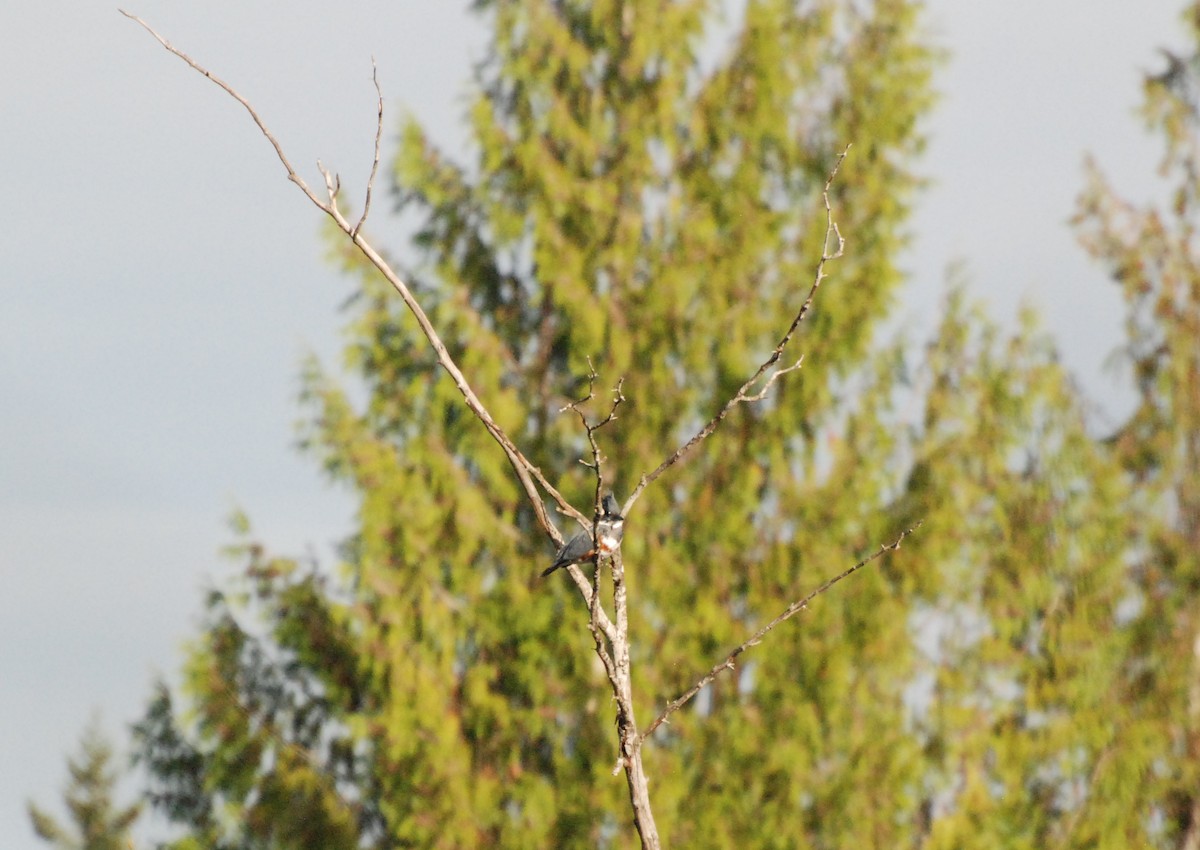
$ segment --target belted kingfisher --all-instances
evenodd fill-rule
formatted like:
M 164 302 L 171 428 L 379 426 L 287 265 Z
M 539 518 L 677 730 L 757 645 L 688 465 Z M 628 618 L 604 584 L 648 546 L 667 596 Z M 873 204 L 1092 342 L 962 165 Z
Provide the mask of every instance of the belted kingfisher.
M 596 522 L 594 535 L 591 530 L 583 530 L 576 534 L 557 552 L 553 564 L 542 573 L 543 578 L 561 567 L 587 562 L 600 555 L 611 555 L 620 545 L 623 535 L 624 517 L 618 513 L 619 507 L 612 494 L 606 494 L 602 503 L 603 512 Z

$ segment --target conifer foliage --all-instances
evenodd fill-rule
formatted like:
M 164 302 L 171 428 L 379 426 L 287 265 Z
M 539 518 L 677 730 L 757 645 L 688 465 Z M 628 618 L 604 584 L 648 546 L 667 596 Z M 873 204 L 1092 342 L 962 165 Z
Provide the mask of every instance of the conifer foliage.
M 496 422 L 575 506 L 591 504 L 596 482 L 578 462 L 591 456 L 578 419 L 558 411 L 583 393 L 592 367 L 629 402 L 598 436 L 610 485 L 623 496 L 714 414 L 769 354 L 805 300 L 829 234 L 821 195 L 838 152 L 853 140 L 856 151 L 827 195 L 853 245 L 794 342 L 820 369 L 784 375 L 762 404 L 735 406 L 717 433 L 642 493 L 625 531 L 634 695 L 646 716 L 692 684 L 718 657 L 804 592 L 895 533 L 873 484 L 854 489 L 850 512 L 819 519 L 829 492 L 846 488 L 821 476 L 818 432 L 841 416 L 833 386 L 855 370 L 900 278 L 894 264 L 916 179 L 908 163 L 921 146 L 916 123 L 929 102 L 930 51 L 918 39 L 915 3 L 886 0 L 866 4 L 751 2 L 722 45 L 716 4 L 654 0 L 477 3 L 494 30 L 470 115 L 479 159 L 457 165 L 408 122 L 392 173 L 399 205 L 420 212 L 419 259 L 406 277 L 434 328 Z M 305 385 L 313 415 L 305 441 L 331 475 L 360 494 L 359 522 L 337 577 L 244 543 L 246 588 L 216 592 L 190 661 L 186 695 L 194 721 L 183 724 L 163 691 L 139 730 L 142 756 L 162 798 L 205 843 L 299 842 L 283 823 L 303 810 L 306 841 L 329 846 L 585 846 L 626 841 L 628 792 L 610 776 L 618 755 L 603 673 L 591 655 L 586 613 L 567 582 L 537 579 L 548 552 L 506 457 L 463 404 L 462 387 L 446 377 L 424 331 L 354 246 L 343 241 L 345 267 L 362 278 L 349 329 L 348 362 L 367 387 L 367 405 L 357 408 L 336 381 L 313 364 Z M 667 842 L 794 840 L 824 815 L 825 783 L 811 781 L 811 747 L 836 752 L 851 728 L 819 719 L 816 704 L 844 707 L 847 688 L 878 691 L 866 713 L 899 711 L 899 683 L 880 658 L 852 667 L 901 625 L 834 608 L 808 638 L 781 638 L 745 673 L 718 679 L 697 709 L 678 713 L 643 750 Z M 856 772 L 902 771 L 898 747 L 860 760 Z M 820 659 L 853 632 L 839 675 L 825 678 Z M 761 768 L 746 759 L 796 734 Z M 879 801 L 878 822 L 896 819 L 901 801 Z M 603 393 L 582 411 L 594 421 L 610 409 Z
M 86 729 L 81 740 L 78 755 L 68 760 L 69 781 L 63 795 L 72 826 L 66 826 L 50 813 L 33 803 L 28 804 L 28 810 L 36 835 L 58 850 L 127 850 L 130 830 L 141 813 L 141 803 L 125 807 L 118 806 L 114 799 L 119 775 L 112 763 L 113 753 L 111 746 L 101 731 L 97 721 L 93 721 Z
M 1131 648 L 1122 709 L 1135 700 L 1141 734 L 1127 735 L 1119 752 L 1141 782 L 1122 790 L 1151 823 L 1160 846 L 1200 848 L 1200 654 L 1200 614 L 1195 603 L 1200 580 L 1200 323 L 1200 83 L 1200 3 L 1191 2 L 1182 16 L 1191 42 L 1183 52 L 1162 51 L 1165 68 L 1145 78 L 1143 116 L 1149 128 L 1162 139 L 1164 151 L 1159 170 L 1170 188 L 1167 204 L 1141 206 L 1123 199 L 1094 164 L 1075 219 L 1084 245 L 1110 272 L 1127 302 L 1127 333 L 1120 360 L 1132 374 L 1139 401 L 1134 414 L 1113 438 L 1111 448 L 1137 490 L 1129 507 L 1138 517 L 1127 587 L 1129 606 L 1138 613 L 1131 623 Z
M 748 0 L 737 22 L 706 0 L 477 0 L 493 32 L 469 112 L 475 159 L 458 163 L 409 120 L 388 174 L 396 204 L 420 221 L 404 275 L 390 275 L 372 241 L 335 206 L 336 177 L 326 205 L 288 167 L 289 175 L 333 219 L 336 259 L 355 281 L 345 355 L 355 388 L 313 361 L 305 366 L 306 450 L 358 498 L 357 524 L 333 566 L 270 554 L 235 517 L 240 580 L 209 594 L 205 624 L 188 654 L 181 694 L 160 686 L 135 734 L 154 804 L 183 830 L 172 848 L 619 847 L 679 847 L 1200 847 L 1200 713 L 1195 656 L 1197 397 L 1197 59 L 1171 55 L 1167 72 L 1148 81 L 1148 117 L 1169 139 L 1166 166 L 1180 182 L 1171 214 L 1133 211 L 1095 177 L 1080 205 L 1085 245 L 1110 265 L 1131 299 L 1130 353 L 1144 404 L 1113 441 L 1091 436 L 1084 403 L 1031 313 L 1006 336 L 954 289 L 938 328 L 881 346 L 876 331 L 893 306 L 935 56 L 911 0 Z M 626 703 L 612 701 L 605 638 L 588 606 L 591 566 L 539 578 L 551 555 L 545 519 L 557 493 L 588 517 L 602 492 L 591 462 L 627 509 L 622 556 L 596 575 L 596 600 L 627 594 L 632 703 L 642 726 L 790 602 L 919 521 L 920 543 L 861 570 L 729 666 L 639 748 L 657 826 L 629 814 L 636 787 L 613 777 L 625 758 Z M 760 401 L 732 405 L 713 434 L 656 477 L 651 472 L 724 408 L 801 311 L 816 272 L 829 275 L 787 349 L 804 367 L 778 376 Z M 846 236 L 846 251 L 824 269 L 830 234 Z M 855 145 L 833 182 L 827 177 L 845 144 Z

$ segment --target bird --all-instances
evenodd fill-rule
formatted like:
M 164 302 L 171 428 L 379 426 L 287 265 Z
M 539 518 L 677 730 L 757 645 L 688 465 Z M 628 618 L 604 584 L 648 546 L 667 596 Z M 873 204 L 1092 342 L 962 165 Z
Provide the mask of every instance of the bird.
M 623 537 L 624 518 L 619 512 L 619 507 L 612 494 L 608 494 L 603 498 L 602 509 L 603 513 L 597 519 L 594 530 L 582 530 L 575 535 L 556 553 L 554 561 L 541 575 L 545 577 L 561 567 L 587 562 L 600 555 L 611 555 L 619 546 Z

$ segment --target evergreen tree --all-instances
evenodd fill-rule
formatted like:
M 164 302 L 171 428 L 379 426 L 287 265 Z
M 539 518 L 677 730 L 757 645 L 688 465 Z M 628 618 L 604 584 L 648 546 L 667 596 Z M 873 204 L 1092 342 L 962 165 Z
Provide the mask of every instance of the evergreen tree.
M 78 756 L 67 760 L 70 779 L 63 796 L 74 830 L 62 824 L 58 819 L 33 803 L 28 803 L 28 811 L 36 834 L 59 850 L 125 850 L 130 846 L 129 831 L 141 812 L 140 803 L 121 809 L 114 802 L 114 790 L 118 777 L 111 765 L 112 749 L 100 730 L 98 722 L 94 721 L 83 733 Z
M 1143 785 L 1139 794 L 1129 796 L 1153 828 L 1157 847 L 1200 848 L 1200 667 L 1195 649 L 1200 638 L 1200 615 L 1194 602 L 1200 582 L 1200 341 L 1200 250 L 1196 242 L 1200 217 L 1200 5 L 1192 1 L 1183 13 L 1191 44 L 1184 55 L 1164 51 L 1166 70 L 1146 76 L 1143 114 L 1150 128 L 1162 137 L 1166 149 L 1159 171 L 1173 182 L 1168 205 L 1142 207 L 1122 199 L 1094 165 L 1076 219 L 1086 248 L 1110 270 L 1128 304 L 1127 340 L 1121 356 L 1133 375 L 1140 403 L 1131 419 L 1114 437 L 1111 447 L 1137 488 L 1136 504 L 1145 520 L 1138 529 L 1128 602 L 1137 612 L 1130 692 L 1140 695 L 1151 732 L 1139 737 L 1132 764 Z
M 916 122 L 929 104 L 930 49 L 920 41 L 915 2 L 750 2 L 732 43 L 710 71 L 701 58 L 714 4 L 649 0 L 479 3 L 495 32 L 470 114 L 479 156 L 473 167 L 456 165 L 409 122 L 393 171 L 400 206 L 420 210 L 422 262 L 408 275 L 439 332 L 498 422 L 577 505 L 590 503 L 593 483 L 578 467 L 587 447 L 576 421 L 555 412 L 581 391 L 590 360 L 609 382 L 623 376 L 628 408 L 600 437 L 618 493 L 626 493 L 728 399 L 772 347 L 808 291 L 825 225 L 819 194 L 838 149 L 856 146 L 830 196 L 851 248 L 796 341 L 807 368 L 775 384 L 769 402 L 735 409 L 716 436 L 644 494 L 626 528 L 636 695 L 644 714 L 686 688 L 722 654 L 800 594 L 898 530 L 884 506 L 892 494 L 887 429 L 865 419 L 855 450 L 826 448 L 845 425 L 848 388 L 900 278 L 895 264 L 916 179 L 908 165 L 921 144 Z M 244 587 L 216 592 L 188 665 L 186 723 L 161 692 L 137 734 L 156 792 L 196 841 L 213 846 L 590 846 L 626 843 L 627 791 L 610 776 L 616 752 L 603 674 L 592 661 L 585 612 L 563 582 L 536 578 L 548 555 L 501 454 L 433 360 L 426 341 L 377 275 L 347 248 L 342 262 L 362 279 L 350 327 L 349 364 L 367 383 L 364 408 L 314 365 L 306 391 L 314 412 L 306 441 L 332 476 L 360 494 L 359 523 L 337 577 L 294 560 L 274 558 L 246 538 Z M 761 647 L 742 673 L 719 679 L 695 708 L 675 715 L 645 751 L 659 827 L 668 846 L 876 845 L 908 841 L 921 765 L 899 718 L 912 662 L 898 572 L 870 575 Z
M 1127 567 L 1131 536 L 1140 519 L 1121 466 L 1087 433 L 1085 405 L 1028 311 L 1018 332 L 1008 339 L 954 295 L 937 335 L 917 368 L 921 412 L 910 438 L 913 463 L 897 510 L 923 516 L 919 576 L 906 614 L 920 654 L 909 694 L 912 730 L 922 745 L 920 805 L 927 822 L 918 846 L 934 848 L 1146 847 L 1147 812 L 1129 804 L 1143 781 L 1126 755 L 1137 735 L 1147 734 L 1144 700 L 1128 690 L 1131 652 L 1137 631 L 1121 611 L 1128 592 Z
M 1197 579 L 1198 376 L 1200 285 L 1196 248 L 1200 58 L 1168 55 L 1168 70 L 1147 79 L 1146 117 L 1168 140 L 1163 170 L 1177 180 L 1170 211 L 1141 210 L 1118 199 L 1094 168 L 1077 217 L 1086 247 L 1111 269 L 1130 303 L 1126 353 L 1142 400 L 1138 410 L 1110 441 L 1089 439 L 1082 401 L 1059 366 L 1052 346 L 1034 333 L 1028 316 L 1021 332 L 1006 341 L 954 299 L 933 344 L 913 372 L 923 376 L 921 425 L 911 435 L 913 466 L 897 510 L 925 516 L 921 547 L 923 582 L 910 611 L 922 657 L 916 666 L 919 706 L 913 728 L 924 744 L 923 788 L 929 827 L 922 847 L 1200 848 L 1200 797 L 1196 793 L 1200 691 L 1194 650 L 1198 625 L 1193 604 Z M 1193 37 L 1200 36 L 1200 7 L 1193 2 L 1185 12 Z
M 932 58 L 909 2 L 752 2 L 715 66 L 704 51 L 717 8 L 700 0 L 479 0 L 494 29 L 471 114 L 478 160 L 457 165 L 409 121 L 392 173 L 399 206 L 418 211 L 420 258 L 408 276 L 448 347 L 503 428 L 577 506 L 591 502 L 595 481 L 576 464 L 589 448 L 576 420 L 556 412 L 581 393 L 593 364 L 629 401 L 599 437 L 619 494 L 628 491 L 725 402 L 768 352 L 809 288 L 824 222 L 819 195 L 834 152 L 852 140 L 856 148 L 830 195 L 850 247 L 794 343 L 807 359 L 759 404 L 737 406 L 716 434 L 644 492 L 625 531 L 636 694 L 643 721 L 780 608 L 898 531 L 924 519 L 919 553 L 881 560 L 776 632 L 653 735 L 644 753 L 659 828 L 668 847 L 1200 847 L 1195 594 L 1198 520 L 1196 198 L 1199 59 L 1170 56 L 1167 72 L 1148 81 L 1148 116 L 1168 137 L 1167 166 L 1181 181 L 1170 213 L 1136 212 L 1095 177 L 1079 212 L 1087 246 L 1110 264 L 1131 299 L 1129 354 L 1143 398 L 1137 416 L 1109 443 L 1089 437 L 1085 405 L 1031 316 L 1008 338 L 952 291 L 943 320 L 919 354 L 871 344 L 895 287 Z M 210 594 L 206 624 L 188 656 L 182 711 L 162 687 L 135 733 L 157 805 L 186 830 L 176 848 L 625 846 L 630 840 L 603 670 L 592 660 L 584 610 L 565 582 L 536 578 L 550 555 L 507 464 L 379 275 L 347 246 L 340 262 L 358 278 L 346 359 L 366 388 L 364 405 L 314 363 L 306 369 L 307 448 L 360 497 L 359 522 L 337 571 L 267 553 L 237 517 L 242 582 Z

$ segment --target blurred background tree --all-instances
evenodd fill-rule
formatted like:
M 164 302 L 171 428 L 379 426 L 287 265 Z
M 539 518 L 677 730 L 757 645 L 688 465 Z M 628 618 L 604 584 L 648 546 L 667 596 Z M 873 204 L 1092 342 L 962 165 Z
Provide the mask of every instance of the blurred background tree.
M 1135 767 L 1143 783 L 1136 799 L 1145 800 L 1156 833 L 1167 846 L 1200 849 L 1200 665 L 1200 612 L 1195 604 L 1200 584 L 1200 345 L 1200 150 L 1200 4 L 1190 3 L 1182 15 L 1192 42 L 1184 55 L 1163 51 L 1165 70 L 1146 76 L 1143 119 L 1165 145 L 1160 170 L 1170 188 L 1165 203 L 1140 206 L 1122 198 L 1093 163 L 1075 219 L 1084 247 L 1112 274 L 1127 303 L 1127 337 L 1117 356 L 1131 372 L 1140 403 L 1129 421 L 1114 435 L 1108 447 L 1135 488 L 1128 511 L 1139 519 L 1130 541 L 1127 600 L 1133 642 L 1126 688 L 1137 697 L 1145 732 L 1137 736 L 1136 757 L 1122 768 Z
M 32 802 L 28 804 L 28 811 L 36 834 L 58 850 L 126 850 L 130 845 L 130 831 L 143 810 L 141 802 L 124 808 L 118 806 L 114 798 L 120 774 L 112 764 L 114 751 L 101 730 L 99 720 L 95 719 L 85 730 L 80 741 L 78 756 L 68 759 L 69 781 L 63 792 L 63 799 L 69 815 L 71 826 L 66 826 L 54 816 Z
M 887 442 L 859 461 L 872 472 L 846 487 L 847 454 L 824 449 L 846 414 L 851 384 L 901 277 L 895 265 L 913 192 L 919 116 L 929 107 L 932 54 L 920 37 L 915 3 L 750 3 L 723 56 L 705 40 L 721 23 L 715 3 L 628 2 L 478 3 L 494 32 L 470 114 L 478 159 L 458 166 L 409 121 L 392 171 L 399 208 L 417 210 L 419 259 L 408 275 L 454 355 L 498 421 L 576 504 L 588 505 L 592 483 L 576 463 L 586 447 L 575 420 L 556 411 L 581 389 L 589 357 L 610 384 L 623 375 L 630 409 L 602 436 L 619 496 L 718 408 L 765 357 L 807 293 L 825 225 L 819 190 L 845 142 L 857 146 L 831 197 L 852 247 L 797 341 L 812 369 L 781 381 L 769 404 L 739 409 L 693 459 L 646 494 L 627 527 L 637 690 L 645 712 L 681 691 L 725 649 L 799 593 L 895 528 L 884 513 Z M 627 824 L 625 789 L 608 775 L 616 756 L 605 692 L 572 590 L 536 577 L 548 555 L 501 454 L 465 409 L 402 306 L 356 252 L 334 243 L 342 264 L 361 281 L 353 303 L 346 361 L 366 386 L 361 405 L 314 363 L 307 368 L 308 446 L 333 477 L 361 494 L 360 523 L 336 575 L 244 544 L 246 587 L 213 592 L 208 626 L 192 652 L 185 691 L 195 721 L 179 724 L 161 699 L 140 731 L 145 761 L 164 786 L 185 780 L 160 753 L 195 746 L 188 824 L 211 842 L 281 841 L 279 819 L 303 810 L 309 843 L 442 846 L 591 846 L 619 840 Z M 886 580 L 871 580 L 856 604 L 830 606 L 804 635 L 775 642 L 753 668 L 714 687 L 696 711 L 678 717 L 647 752 L 661 828 L 672 842 L 796 840 L 814 827 L 795 817 L 798 805 L 841 807 L 855 782 L 840 783 L 831 801 L 811 766 L 899 712 L 906 665 L 904 617 L 875 617 L 882 606 L 903 605 Z M 884 746 L 863 754 L 854 767 L 861 777 L 888 775 L 915 764 L 898 726 Z M 893 823 L 908 803 L 889 792 L 870 806 L 878 823 Z M 864 829 L 864 818 L 846 817 L 845 830 Z M 875 694 L 851 709 L 856 688 Z M 846 712 L 870 715 L 856 729 Z
M 720 406 L 763 359 L 807 292 L 825 224 L 818 193 L 839 149 L 855 144 L 830 197 L 848 245 L 794 344 L 807 359 L 758 406 L 739 406 L 710 441 L 646 492 L 626 526 L 636 690 L 643 721 L 784 605 L 919 519 L 926 523 L 914 544 L 823 597 L 799 622 L 780 629 L 650 740 L 644 758 L 666 847 L 1197 847 L 1195 614 L 1196 454 L 1196 59 L 1170 56 L 1166 73 L 1147 81 L 1147 116 L 1168 138 L 1167 170 L 1180 184 L 1170 214 L 1134 212 L 1095 177 L 1080 204 L 1084 243 L 1110 266 L 1130 296 L 1130 352 L 1144 405 L 1112 441 L 1088 433 L 1087 407 L 1031 314 L 1006 335 L 952 288 L 940 326 L 881 341 L 879 327 L 894 308 L 935 57 L 914 2 L 753 2 L 731 23 L 713 2 L 479 0 L 493 33 L 470 110 L 475 160 L 458 164 L 408 120 L 391 171 L 396 204 L 419 220 L 408 278 L 497 421 L 577 506 L 591 503 L 583 435 L 561 405 L 579 395 L 591 361 L 609 384 L 624 376 L 628 408 L 600 437 L 620 497 Z M 358 524 L 335 567 L 271 555 L 235 517 L 242 580 L 213 591 L 178 694 L 160 686 L 135 734 L 154 804 L 184 830 L 174 847 L 625 847 L 632 839 L 602 671 L 593 661 L 582 607 L 567 584 L 536 578 L 550 555 L 496 445 L 468 412 L 401 304 L 350 247 L 333 241 L 335 258 L 357 283 L 349 308 L 346 387 L 314 361 L 305 366 L 306 449 L 359 497 Z

